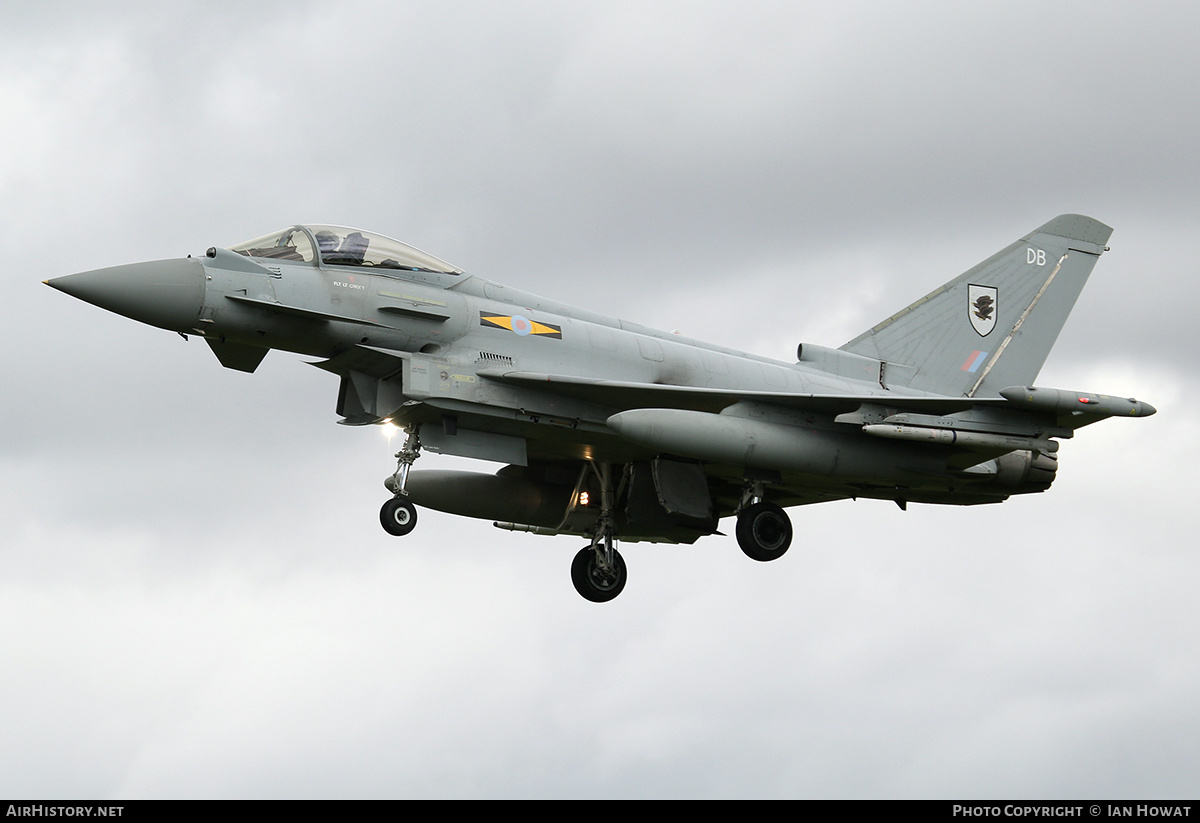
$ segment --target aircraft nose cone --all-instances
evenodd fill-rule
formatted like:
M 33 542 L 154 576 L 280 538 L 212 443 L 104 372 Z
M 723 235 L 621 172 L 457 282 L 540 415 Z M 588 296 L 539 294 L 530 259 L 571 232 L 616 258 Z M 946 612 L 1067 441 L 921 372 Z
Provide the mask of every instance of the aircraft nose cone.
M 185 331 L 194 328 L 203 304 L 205 279 L 203 265 L 196 259 L 186 258 L 132 264 L 78 273 L 45 281 L 48 285 L 84 301 L 135 320 L 168 330 Z

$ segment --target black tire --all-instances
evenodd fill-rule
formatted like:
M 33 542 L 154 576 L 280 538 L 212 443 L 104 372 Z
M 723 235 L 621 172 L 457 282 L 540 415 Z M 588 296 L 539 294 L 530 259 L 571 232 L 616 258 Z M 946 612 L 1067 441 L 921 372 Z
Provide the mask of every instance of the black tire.
M 737 517 L 736 536 L 740 547 L 747 556 L 757 561 L 765 562 L 777 559 L 786 553 L 791 543 L 793 532 L 789 517 L 781 507 L 767 502 L 760 502 L 750 506 L 742 511 Z
M 417 521 L 417 510 L 406 498 L 397 496 L 387 501 L 380 510 L 380 521 L 383 529 L 393 536 L 403 536 L 408 534 L 415 528 Z
M 610 601 L 620 594 L 626 583 L 626 565 L 620 554 L 614 548 L 613 555 L 614 573 L 610 575 L 604 574 L 597 568 L 595 550 L 589 545 L 579 551 L 573 560 L 571 570 L 572 582 L 581 596 L 590 601 L 599 603 Z

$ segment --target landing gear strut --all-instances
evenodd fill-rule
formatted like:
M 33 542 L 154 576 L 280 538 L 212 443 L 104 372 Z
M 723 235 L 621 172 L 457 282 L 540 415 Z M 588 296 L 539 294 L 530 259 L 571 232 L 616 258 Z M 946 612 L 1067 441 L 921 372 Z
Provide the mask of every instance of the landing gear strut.
M 417 521 L 417 509 L 407 498 L 406 484 L 411 466 L 420 455 L 421 446 L 416 426 L 412 425 L 407 428 L 407 438 L 400 452 L 396 454 L 398 461 L 397 468 L 389 484 L 396 495 L 383 505 L 380 511 L 380 522 L 385 531 L 394 536 L 405 536 L 415 528 Z
M 789 549 L 793 534 L 792 525 L 786 512 L 779 506 L 762 500 L 763 492 L 761 481 L 749 484 L 743 496 L 743 506 L 737 516 L 736 535 L 740 547 L 747 556 L 757 561 L 765 562 L 778 559 Z
M 573 560 L 571 570 L 572 582 L 581 596 L 592 602 L 607 602 L 619 595 L 624 587 L 627 575 L 625 562 L 614 546 L 615 539 L 614 500 L 610 464 L 591 464 L 601 484 L 601 509 L 592 542 L 579 551 Z

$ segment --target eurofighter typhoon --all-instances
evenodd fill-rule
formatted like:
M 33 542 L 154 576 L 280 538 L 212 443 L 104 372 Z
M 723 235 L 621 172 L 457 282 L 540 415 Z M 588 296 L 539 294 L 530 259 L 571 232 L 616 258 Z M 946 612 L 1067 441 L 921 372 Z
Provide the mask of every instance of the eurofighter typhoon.
M 1032 385 L 1113 230 L 1089 216 L 1061 215 L 836 349 L 801 343 L 794 363 L 776 361 L 645 327 L 493 283 L 388 237 L 333 225 L 299 225 L 228 248 L 209 248 L 204 256 L 125 265 L 55 278 L 48 285 L 105 309 L 166 330 L 203 337 L 224 367 L 252 373 L 271 348 L 321 358 L 315 365 L 341 378 L 336 407 L 344 425 L 393 424 L 407 432 L 379 519 L 387 533 L 403 537 L 416 527 L 419 506 L 494 522 L 497 528 L 585 539 L 570 568 L 574 586 L 588 601 L 607 602 L 623 591 L 627 569 L 616 542 L 690 543 L 717 532 L 721 517 L 735 517 L 737 545 L 754 561 L 777 560 L 793 541 L 787 507 L 848 498 L 873 498 L 897 503 L 980 505 L 1047 490 L 1056 476 L 1058 440 L 1107 417 L 1149 417 L 1156 409 L 1139 400 Z M 503 463 L 496 473 L 410 469 L 423 450 Z

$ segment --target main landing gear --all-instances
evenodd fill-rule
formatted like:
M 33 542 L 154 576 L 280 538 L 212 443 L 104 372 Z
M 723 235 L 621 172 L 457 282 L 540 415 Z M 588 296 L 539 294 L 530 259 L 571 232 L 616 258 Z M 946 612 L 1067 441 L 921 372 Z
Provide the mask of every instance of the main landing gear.
M 737 515 L 736 536 L 739 546 L 748 557 L 757 561 L 765 562 L 778 559 L 790 548 L 793 533 L 791 522 L 785 511 L 777 505 L 762 500 L 763 491 L 761 482 L 751 482 L 743 493 L 742 507 Z
M 409 471 L 412 465 L 420 455 L 420 440 L 415 426 L 410 426 L 407 430 L 407 438 L 400 452 L 396 454 L 398 461 L 397 469 L 392 478 L 391 485 L 395 496 L 384 504 L 380 511 L 380 521 L 383 529 L 393 536 L 403 536 L 408 534 L 415 528 L 417 521 L 417 509 L 407 498 L 406 485 Z
M 615 546 L 617 537 L 616 500 L 621 490 L 614 490 L 612 464 L 590 462 L 586 463 L 594 478 L 593 490 L 599 485 L 600 510 L 595 522 L 590 543 L 577 552 L 571 565 L 571 579 L 578 593 L 588 601 L 601 603 L 613 600 L 623 591 L 627 580 L 627 565 Z M 741 503 L 736 514 L 736 535 L 739 546 L 748 557 L 763 562 L 778 559 L 789 549 L 794 533 L 789 517 L 779 505 L 764 500 L 764 482 L 748 481 L 743 489 Z M 406 488 L 411 466 L 420 455 L 421 445 L 416 427 L 409 426 L 403 448 L 396 454 L 398 467 L 386 485 L 395 494 L 380 509 L 380 524 L 390 535 L 403 536 L 414 531 L 419 513 L 408 498 Z
M 571 571 L 572 582 L 580 595 L 589 601 L 598 603 L 610 601 L 619 595 L 624 587 L 627 575 L 625 561 L 609 541 L 608 545 L 589 544 L 579 551 L 572 562 Z
M 614 497 L 610 464 L 593 464 L 591 466 L 601 485 L 601 510 L 596 526 L 592 542 L 579 551 L 572 562 L 571 572 L 572 582 L 580 595 L 591 602 L 607 602 L 618 596 L 625 586 L 627 574 L 625 562 L 615 547 Z

